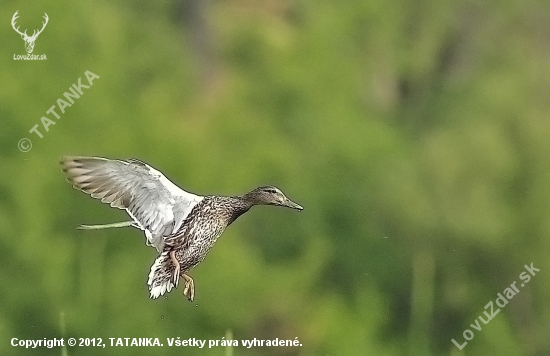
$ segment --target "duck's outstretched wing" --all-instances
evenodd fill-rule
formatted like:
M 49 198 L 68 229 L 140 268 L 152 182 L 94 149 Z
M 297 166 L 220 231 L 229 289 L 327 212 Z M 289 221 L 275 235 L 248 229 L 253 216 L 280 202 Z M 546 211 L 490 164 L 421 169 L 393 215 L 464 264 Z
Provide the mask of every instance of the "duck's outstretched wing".
M 144 230 L 147 240 L 147 244 L 155 246 L 160 253 L 164 244 L 163 237 L 174 233 L 180 226 L 191 210 L 191 209 L 204 198 L 182 190 L 165 177 L 161 172 L 142 162 L 134 159 L 124 160 L 112 160 L 104 158 L 94 157 L 64 156 L 60 161 L 63 171 L 67 174 L 68 180 L 73 186 L 113 207 L 126 210 L 138 228 Z

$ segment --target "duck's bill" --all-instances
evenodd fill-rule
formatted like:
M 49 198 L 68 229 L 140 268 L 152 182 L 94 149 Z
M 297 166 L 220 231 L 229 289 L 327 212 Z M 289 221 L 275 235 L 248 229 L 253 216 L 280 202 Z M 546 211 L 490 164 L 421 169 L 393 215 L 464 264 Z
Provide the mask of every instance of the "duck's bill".
M 295 209 L 300 211 L 303 210 L 303 207 L 300 205 L 288 199 L 284 202 L 283 206 Z

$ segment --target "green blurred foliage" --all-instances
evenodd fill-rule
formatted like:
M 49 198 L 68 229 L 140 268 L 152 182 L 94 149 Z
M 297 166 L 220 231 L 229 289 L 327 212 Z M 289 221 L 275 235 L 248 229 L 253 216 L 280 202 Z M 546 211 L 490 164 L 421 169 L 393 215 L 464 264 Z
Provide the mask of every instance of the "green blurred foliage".
M 550 355 L 550 261 L 550 188 L 550 100 L 550 5 L 545 1 L 347 1 L 81 1 L 5 1 L 0 32 L 0 114 L 3 123 L 0 132 L 0 336 L 0 354 L 59 355 L 60 349 L 26 350 L 9 346 L 11 337 L 35 339 L 62 337 L 60 314 L 64 313 L 66 337 L 139 337 L 221 339 L 229 329 L 236 339 L 300 339 L 302 348 L 233 348 L 233 355 Z M 65 182 L 56 161 L 64 153 L 122 158 L 135 157 L 150 163 L 183 188 L 198 194 L 241 194 L 258 185 L 275 184 L 306 209 L 301 213 L 267 207 L 255 208 L 229 228 L 206 259 L 192 272 L 197 288 L 196 303 L 187 303 L 179 289 L 156 301 L 149 300 L 145 282 L 156 251 L 145 247 L 142 233 L 135 230 L 77 231 L 78 224 L 120 221 L 125 216 L 74 190 Z M 469 326 L 531 262 L 541 271 L 479 332 Z M 48 109 L 88 70 L 101 77 L 45 132 L 39 121 Z M 164 348 L 68 348 L 68 355 L 225 354 L 225 349 Z M 46 11 L 51 20 L 36 42 L 34 54 L 47 54 L 47 61 L 15 61 L 11 54 L 24 54 L 24 43 L 8 24 L 17 9 L 21 28 L 35 28 Z M 476 335 L 461 352 L 450 340 L 462 342 L 466 327 Z M 34 144 L 28 153 L 19 152 L 17 142 L 25 136 Z M 28 132 L 36 123 L 44 138 Z

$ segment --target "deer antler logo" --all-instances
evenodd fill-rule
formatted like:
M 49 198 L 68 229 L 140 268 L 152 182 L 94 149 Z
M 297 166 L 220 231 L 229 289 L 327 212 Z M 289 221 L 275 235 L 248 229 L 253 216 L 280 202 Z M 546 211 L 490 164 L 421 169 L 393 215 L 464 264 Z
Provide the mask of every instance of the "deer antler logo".
M 47 24 L 49 19 L 46 13 L 44 15 L 44 20 L 42 28 L 39 30 L 34 30 L 32 35 L 30 36 L 27 35 L 26 30 L 24 32 L 20 32 L 19 27 L 16 27 L 16 21 L 18 17 L 18 10 L 13 16 L 11 23 L 13 28 L 17 33 L 21 35 L 21 36 L 25 42 L 25 47 L 28 54 L 32 53 L 34 48 L 35 42 L 39 34 L 43 31 Z

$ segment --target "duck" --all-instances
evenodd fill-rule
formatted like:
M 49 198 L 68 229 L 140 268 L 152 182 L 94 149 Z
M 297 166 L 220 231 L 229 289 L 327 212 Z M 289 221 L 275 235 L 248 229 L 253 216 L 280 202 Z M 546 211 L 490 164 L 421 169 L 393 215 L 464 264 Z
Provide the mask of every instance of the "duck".
M 189 272 L 201 262 L 228 226 L 255 205 L 270 205 L 284 207 L 302 211 L 304 207 L 292 201 L 279 189 L 272 185 L 260 186 L 245 194 L 233 196 L 210 195 L 202 196 L 185 191 L 173 183 L 160 172 L 148 164 L 137 159 L 111 159 L 100 157 L 74 156 L 63 156 L 60 160 L 61 167 L 71 185 L 76 189 L 88 194 L 104 203 L 127 212 L 131 220 L 109 224 L 97 225 L 80 225 L 80 229 L 88 230 L 127 227 L 137 228 L 144 232 L 146 245 L 156 248 L 158 254 L 150 269 L 147 282 L 150 298 L 155 299 L 178 287 L 180 277 L 184 280 L 183 294 L 191 303 L 195 297 L 195 283 Z

